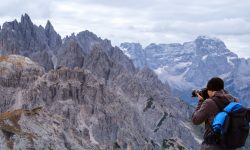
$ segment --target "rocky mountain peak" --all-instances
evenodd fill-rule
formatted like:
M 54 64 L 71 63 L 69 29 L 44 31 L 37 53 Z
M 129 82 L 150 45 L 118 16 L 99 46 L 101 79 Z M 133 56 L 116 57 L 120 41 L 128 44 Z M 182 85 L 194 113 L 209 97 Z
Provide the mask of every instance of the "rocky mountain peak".
M 55 31 L 53 26 L 49 20 L 48 20 L 46 25 L 45 28 L 45 32 L 48 42 L 48 46 L 52 48 L 51 49 L 55 50 L 56 49 L 62 45 L 62 43 L 61 36 Z
M 21 16 L 21 23 L 23 21 L 32 22 L 28 14 L 26 13 L 22 15 Z
M 26 26 L 29 27 L 27 26 L 32 27 L 33 25 L 33 24 L 28 14 L 25 13 L 25 14 L 21 16 L 21 20 L 20 24 L 24 26 Z
M 104 51 L 109 52 L 112 47 L 111 42 L 110 40 L 105 39 L 103 40 L 95 34 L 87 30 L 80 32 L 75 36 L 77 37 L 75 37 L 83 49 L 86 53 L 90 53 L 93 48 L 97 45 L 98 45 L 103 48 Z
M 49 20 L 48 20 L 45 27 L 45 31 L 47 38 L 49 35 L 50 34 L 55 32 L 55 31 L 53 26 Z
M 69 36 L 65 36 L 67 37 L 63 39 L 64 43 L 67 43 L 69 41 L 74 41 L 78 42 L 85 53 L 90 53 L 93 48 L 97 45 L 98 45 L 104 49 L 105 51 L 109 51 L 110 50 L 112 46 L 110 41 L 108 40 L 103 40 L 95 34 L 87 30 L 80 32 L 77 34 L 73 33 Z
M 158 45 L 154 43 L 150 43 L 145 49 L 148 49 L 153 48 L 158 46 Z
M 131 42 L 133 43 L 125 42 L 123 43 L 122 44 L 121 42 L 120 47 L 125 48 L 129 50 L 130 49 L 138 49 L 136 50 L 141 49 L 142 49 L 142 45 L 139 43 L 135 43 Z
M 199 36 L 194 40 L 214 40 L 212 41 L 224 42 L 222 41 L 218 38 L 205 35 L 201 35 Z
M 54 30 L 54 28 L 50 21 L 48 20 L 45 27 L 45 30 Z
M 16 30 L 18 29 L 18 23 L 16 19 L 14 21 L 10 22 L 5 22 L 3 25 L 3 30 L 13 30 L 11 31 Z
M 83 37 L 87 38 L 98 39 L 97 35 L 96 35 L 92 32 L 88 30 L 86 30 L 81 32 L 80 32 L 76 35 L 79 37 Z
M 21 18 L 21 22 L 18 23 L 16 20 L 9 22 L 4 23 L 3 28 L 0 33 L 0 39 L 2 42 L 0 46 L 1 54 L 18 54 L 29 57 L 30 58 L 34 61 L 37 62 L 47 69 L 47 71 L 53 68 L 52 60 L 52 56 L 53 54 L 49 51 L 54 50 L 55 52 L 60 45 L 61 47 L 61 39 L 59 35 L 54 31 L 52 25 L 48 25 L 47 28 L 47 32 L 45 32 L 45 29 L 41 26 L 37 26 L 33 24 L 30 18 L 27 14 L 23 14 Z
M 196 52 L 199 56 L 203 56 L 209 54 L 215 54 L 219 55 L 231 52 L 226 48 L 226 47 L 223 41 L 220 40 L 220 39 L 208 37 L 209 36 L 200 36 L 196 38 L 194 42 L 196 45 Z

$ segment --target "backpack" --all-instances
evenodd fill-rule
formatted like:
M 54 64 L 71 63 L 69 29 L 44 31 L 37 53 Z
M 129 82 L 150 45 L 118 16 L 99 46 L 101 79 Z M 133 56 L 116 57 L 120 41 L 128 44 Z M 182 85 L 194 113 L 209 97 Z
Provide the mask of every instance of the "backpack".
M 239 148 L 245 145 L 245 143 L 249 133 L 250 110 L 250 109 L 246 108 L 245 108 L 240 104 L 236 102 L 230 102 L 230 103 L 226 105 L 223 109 L 223 111 L 219 112 L 215 117 L 211 126 L 213 134 L 215 134 L 217 144 L 219 144 L 224 148 Z M 218 102 L 219 101 L 215 101 L 216 105 L 220 108 L 221 104 L 219 107 Z

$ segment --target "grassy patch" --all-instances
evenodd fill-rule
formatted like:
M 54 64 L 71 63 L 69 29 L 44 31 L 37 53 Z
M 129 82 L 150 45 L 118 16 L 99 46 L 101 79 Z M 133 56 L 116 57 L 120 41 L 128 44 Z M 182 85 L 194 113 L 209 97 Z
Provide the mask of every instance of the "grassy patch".
M 20 126 L 18 123 L 22 115 L 22 114 L 28 116 L 35 115 L 39 114 L 39 111 L 43 108 L 41 107 L 37 107 L 37 108 L 30 110 L 19 109 L 11 112 L 10 111 L 2 113 L 0 113 L 0 131 L 1 129 L 3 133 L 7 142 L 8 143 L 6 143 L 9 149 L 13 149 L 14 145 L 13 140 L 11 137 L 15 135 L 23 136 L 29 140 L 32 145 L 34 145 L 34 141 L 32 140 L 36 137 L 31 133 L 27 133 L 22 131 Z
M 6 61 L 8 58 L 8 56 L 4 55 L 0 55 L 0 61 Z

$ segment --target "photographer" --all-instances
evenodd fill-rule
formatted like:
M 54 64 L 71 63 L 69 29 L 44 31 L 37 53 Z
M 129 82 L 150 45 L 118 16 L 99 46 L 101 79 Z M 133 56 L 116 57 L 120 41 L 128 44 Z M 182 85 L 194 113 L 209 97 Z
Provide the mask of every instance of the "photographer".
M 228 104 L 233 101 L 237 103 L 237 99 L 236 99 L 229 94 L 224 89 L 224 83 L 222 79 L 217 77 L 214 77 L 208 81 L 206 89 L 202 89 L 201 91 L 196 91 L 192 92 L 193 96 L 198 97 L 198 104 L 192 116 L 192 122 L 196 125 L 198 125 L 204 122 L 205 122 L 205 127 L 204 140 L 201 146 L 201 150 L 223 150 L 223 149 L 220 145 L 220 139 L 217 138 L 213 133 L 211 128 L 210 127 L 212 123 L 214 118 L 218 112 L 222 111 L 222 108 Z

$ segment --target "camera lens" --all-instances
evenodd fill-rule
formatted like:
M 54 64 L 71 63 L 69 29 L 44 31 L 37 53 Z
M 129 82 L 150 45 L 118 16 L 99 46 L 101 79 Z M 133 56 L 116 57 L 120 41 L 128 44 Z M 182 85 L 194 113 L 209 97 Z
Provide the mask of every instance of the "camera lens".
M 192 92 L 192 97 L 197 97 L 196 92 L 198 91 L 194 90 Z

